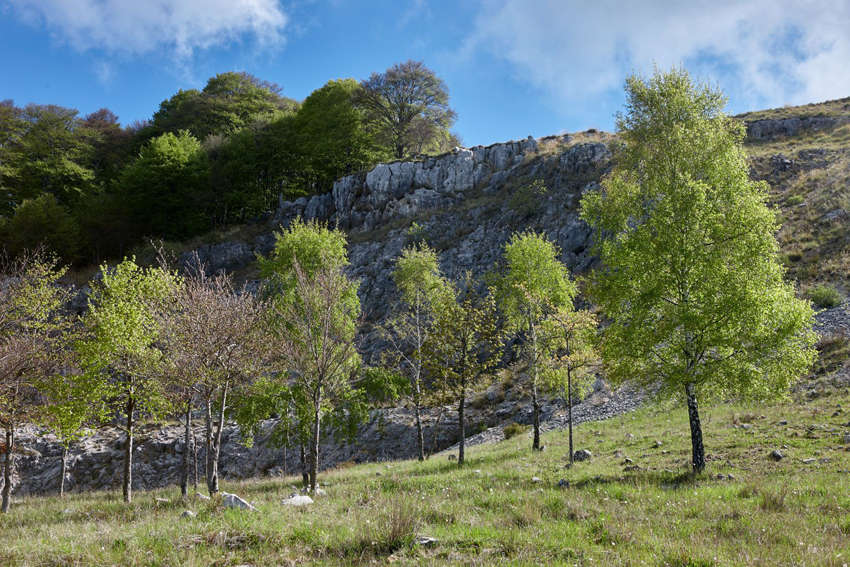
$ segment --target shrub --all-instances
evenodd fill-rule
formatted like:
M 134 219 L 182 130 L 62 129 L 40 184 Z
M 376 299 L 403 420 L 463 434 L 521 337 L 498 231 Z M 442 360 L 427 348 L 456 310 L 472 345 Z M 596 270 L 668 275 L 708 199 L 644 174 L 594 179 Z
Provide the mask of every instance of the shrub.
M 833 287 L 826 285 L 819 285 L 810 290 L 808 294 L 810 299 L 815 306 L 822 308 L 830 308 L 840 305 L 843 299 L 840 293 Z
M 518 435 L 524 434 L 529 430 L 529 426 L 516 423 L 512 423 L 504 428 L 504 434 L 506 439 L 510 439 Z
M 798 206 L 804 202 L 804 197 L 801 195 L 792 195 L 787 198 L 786 202 L 788 206 Z

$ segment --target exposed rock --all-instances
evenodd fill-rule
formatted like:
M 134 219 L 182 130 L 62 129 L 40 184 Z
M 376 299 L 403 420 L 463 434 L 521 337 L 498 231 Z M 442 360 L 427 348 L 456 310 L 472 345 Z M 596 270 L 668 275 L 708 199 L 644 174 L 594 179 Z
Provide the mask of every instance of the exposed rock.
M 414 544 L 426 548 L 433 547 L 439 544 L 439 540 L 433 537 L 422 535 L 418 535 L 414 540 Z
M 206 501 L 208 501 L 212 499 L 208 496 L 201 493 L 196 492 L 193 497 L 197 500 Z
M 196 514 L 193 512 L 189 510 L 185 510 L 181 515 L 180 517 L 183 518 L 195 518 Z
M 312 504 L 315 502 L 311 497 L 304 495 L 296 494 L 292 494 L 290 497 L 282 500 L 282 505 L 293 506 L 302 506 Z
M 801 130 L 820 131 L 834 128 L 849 121 L 845 118 L 833 117 L 810 117 L 804 118 L 771 119 L 751 121 L 746 124 L 747 137 L 753 140 L 768 140 L 780 137 L 787 137 L 796 135 Z
M 240 509 L 253 511 L 257 509 L 252 505 L 237 495 L 222 492 L 222 503 L 225 508 Z
M 570 483 L 566 480 L 564 479 L 560 479 L 557 484 L 558 488 L 565 489 L 570 487 Z
M 574 452 L 573 457 L 574 461 L 580 462 L 588 460 L 592 457 L 592 453 L 588 450 L 584 449 L 579 450 Z
M 784 458 L 784 454 L 779 450 L 773 450 L 770 454 L 770 458 L 773 460 L 777 462 L 783 459 Z

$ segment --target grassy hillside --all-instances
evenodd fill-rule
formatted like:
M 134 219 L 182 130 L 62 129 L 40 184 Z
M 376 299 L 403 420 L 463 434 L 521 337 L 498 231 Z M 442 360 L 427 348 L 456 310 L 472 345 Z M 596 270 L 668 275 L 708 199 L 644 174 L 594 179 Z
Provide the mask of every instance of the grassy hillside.
M 460 470 L 442 454 L 422 464 L 415 461 L 354 466 L 326 473 L 320 479 L 329 494 L 306 509 L 282 506 L 297 478 L 225 483 L 224 489 L 256 502 L 257 512 L 225 510 L 214 503 L 191 502 L 196 518 L 179 518 L 184 509 L 175 490 L 139 493 L 133 506 L 122 506 L 119 493 L 76 494 L 65 500 L 38 498 L 26 499 L 0 520 L 1 565 L 142 565 L 235 566 L 384 564 L 473 565 L 647 565 L 656 566 L 799 565 L 842 566 L 850 563 L 850 439 L 850 396 L 846 392 L 806 403 L 789 401 L 768 408 L 720 404 L 707 407 L 704 412 L 709 474 L 696 480 L 687 475 L 689 454 L 686 414 L 679 408 L 651 407 L 604 422 L 581 425 L 576 432 L 577 447 L 591 450 L 593 459 L 565 469 L 566 434 L 561 432 L 544 435 L 545 453 L 530 452 L 531 439 L 521 435 L 500 444 L 470 448 L 468 466 Z M 433 546 L 416 545 L 417 535 L 438 538 Z M 769 457 L 775 448 L 786 456 L 777 463 Z M 561 478 L 570 483 L 565 489 L 557 485 Z

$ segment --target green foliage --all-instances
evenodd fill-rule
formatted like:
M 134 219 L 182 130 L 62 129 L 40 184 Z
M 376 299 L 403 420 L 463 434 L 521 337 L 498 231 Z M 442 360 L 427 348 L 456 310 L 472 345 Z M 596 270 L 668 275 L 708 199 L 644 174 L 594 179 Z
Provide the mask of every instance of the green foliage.
M 363 370 L 363 375 L 358 384 L 358 388 L 362 390 L 369 401 L 375 404 L 384 404 L 396 402 L 402 397 L 410 394 L 411 388 L 409 379 L 399 372 L 391 368 L 373 367 L 368 367 Z
M 297 138 L 298 150 L 303 159 L 304 167 L 316 175 L 316 192 L 328 191 L 336 179 L 388 158 L 388 154 L 378 146 L 372 133 L 366 127 L 364 113 L 353 105 L 353 97 L 359 86 L 354 79 L 331 80 L 326 85 L 310 94 L 304 101 L 295 116 L 294 127 Z
M 33 418 L 35 409 L 41 402 L 36 387 L 42 380 L 54 373 L 61 364 L 63 332 L 69 327 L 70 321 L 59 312 L 69 297 L 68 290 L 57 284 L 65 272 L 54 257 L 38 252 L 26 252 L 14 258 L 5 255 L 0 258 L 0 345 L 0 428 L 12 428 L 26 418 Z
M 446 289 L 446 283 L 441 273 L 436 252 L 425 244 L 409 246 L 403 250 L 392 273 L 393 281 L 400 292 L 402 299 L 412 311 L 429 308 Z
M 497 303 L 507 320 L 510 329 L 521 332 L 530 332 L 548 312 L 571 305 L 577 291 L 574 283 L 570 281 L 568 269 L 558 260 L 560 251 L 556 245 L 547 239 L 544 235 L 529 231 L 513 234 L 510 241 L 505 245 L 502 265 L 493 287 Z
M 514 211 L 525 217 L 531 216 L 540 210 L 541 205 L 541 201 L 548 191 L 543 181 L 539 179 L 535 179 L 531 184 L 526 184 L 521 187 L 512 193 L 508 201 L 508 207 Z
M 161 103 L 158 111 L 154 115 L 149 129 L 155 136 L 164 133 L 176 133 L 182 130 L 188 130 L 197 138 L 202 140 L 213 134 L 229 134 L 249 125 L 254 121 L 281 111 L 294 109 L 298 103 L 280 96 L 281 89 L 276 85 L 244 72 L 225 72 L 210 78 L 202 91 L 194 89 L 181 90 L 169 99 Z
M 814 305 L 820 308 L 830 308 L 835 307 L 841 304 L 843 300 L 842 295 L 834 287 L 827 285 L 819 285 L 808 291 L 808 296 Z
M 433 329 L 423 348 L 425 365 L 436 382 L 434 389 L 452 401 L 458 402 L 486 386 L 497 363 L 501 348 L 501 335 L 496 322 L 496 307 L 492 297 L 482 297 L 475 292 L 475 282 L 468 272 L 459 286 L 448 284 L 447 293 L 442 294 L 434 306 L 434 318 Z
M 530 428 L 528 425 L 519 424 L 514 422 L 515 423 L 511 423 L 504 428 L 504 435 L 506 440 L 512 439 L 512 438 L 517 436 L 522 435 L 528 432 Z
M 449 131 L 456 118 L 456 112 L 449 107 L 449 94 L 447 84 L 420 61 L 409 60 L 392 66 L 383 73 L 374 73 L 367 79 L 360 82 L 360 88 L 355 95 L 355 104 L 366 112 L 369 124 L 382 144 L 396 157 L 400 159 L 427 152 L 434 147 L 439 147 L 441 140 L 449 138 Z
M 337 270 L 348 264 L 345 233 L 337 229 L 332 229 L 315 220 L 305 221 L 297 217 L 287 228 L 283 228 L 275 234 L 275 247 L 268 258 L 258 258 L 262 276 L 268 280 L 267 292 L 288 301 L 297 286 L 296 264 L 307 278 L 312 278 L 322 269 Z
M 792 195 L 787 198 L 786 203 L 787 205 L 792 207 L 800 205 L 806 200 L 802 195 L 796 194 L 798 195 Z
M 46 399 L 46 405 L 40 417 L 40 423 L 53 431 L 65 448 L 69 448 L 71 444 L 81 439 L 90 432 L 88 427 L 96 425 L 106 420 L 109 416 L 108 407 L 103 396 L 106 390 L 105 375 L 95 373 L 73 373 L 65 372 L 54 374 L 40 382 L 40 389 Z
M 0 224 L 0 236 L 8 252 L 14 256 L 26 250 L 33 250 L 41 246 L 58 257 L 65 264 L 71 264 L 78 258 L 81 238 L 81 229 L 66 207 L 59 204 L 55 196 L 51 194 L 44 194 L 37 198 L 25 200 L 16 208 L 14 216 L 7 222 Z
M 586 310 L 575 311 L 570 308 L 561 308 L 550 314 L 543 322 L 541 332 L 541 341 L 545 355 L 544 360 L 543 382 L 550 390 L 561 391 L 571 399 L 582 398 L 591 390 L 596 378 L 589 370 L 599 357 L 596 347 L 599 323 L 594 314 Z
M 616 169 L 603 181 L 604 190 L 590 193 L 582 200 L 582 216 L 598 234 L 594 251 L 603 262 L 592 278 L 591 293 L 613 323 L 606 330 L 601 352 L 613 381 L 632 379 L 647 387 L 661 385 L 663 393 L 682 393 L 688 383 L 697 386 L 702 393 L 761 397 L 785 394 L 791 380 L 805 372 L 814 359 L 811 307 L 795 298 L 792 284 L 785 282 L 774 235 L 777 229 L 775 213 L 766 206 L 767 184 L 750 180 L 747 160 L 742 150 L 743 126 L 724 115 L 725 95 L 709 85 L 694 83 L 686 71 L 675 68 L 668 73 L 657 71 L 648 80 L 636 75 L 627 79 L 627 113 L 617 117 L 620 140 Z
M 187 131 L 181 131 L 176 135 L 168 133 L 154 139 L 143 147 L 137 160 L 123 172 L 120 183 L 121 191 L 141 232 L 146 235 L 172 240 L 185 238 L 201 231 L 205 226 L 203 217 L 199 212 L 198 195 L 206 182 L 209 170 L 208 159 L 199 142 Z
M 96 133 L 83 126 L 75 110 L 55 105 L 44 105 L 30 104 L 19 110 L 10 102 L 3 104 L 0 113 L 0 186 L 8 191 L 8 196 L 0 206 L 0 215 L 10 215 L 14 207 L 27 199 L 37 198 L 46 192 L 52 194 L 64 205 L 72 206 L 78 198 L 90 190 L 94 175 L 90 163 Z
M 84 370 L 92 375 L 92 383 L 103 384 L 104 396 L 116 402 L 118 409 L 123 409 L 126 402 L 131 401 L 139 412 L 155 414 L 165 408 L 164 386 L 159 378 L 159 371 L 164 362 L 160 344 L 162 337 L 161 319 L 158 315 L 174 289 L 172 281 L 174 276 L 158 268 L 142 268 L 136 265 L 133 259 L 126 259 L 111 270 L 105 265 L 101 266 L 102 278 L 94 283 L 88 311 L 84 319 L 87 335 L 75 345 Z

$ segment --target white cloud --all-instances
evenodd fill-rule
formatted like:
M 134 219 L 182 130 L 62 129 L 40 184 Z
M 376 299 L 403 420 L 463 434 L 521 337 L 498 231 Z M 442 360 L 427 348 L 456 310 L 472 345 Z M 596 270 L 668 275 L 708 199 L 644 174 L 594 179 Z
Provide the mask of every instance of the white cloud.
M 278 0 L 9 0 L 15 11 L 21 18 L 35 25 L 45 24 L 55 38 L 83 51 L 91 49 L 102 49 L 112 53 L 136 55 L 158 50 L 172 51 L 178 61 L 187 62 L 196 51 L 241 40 L 246 35 L 252 36 L 263 46 L 274 46 L 283 43 L 283 30 L 288 22 Z
M 615 99 L 620 95 L 625 77 L 635 70 L 649 75 L 654 60 L 663 69 L 682 62 L 694 75 L 718 81 L 729 96 L 732 111 L 791 103 L 797 104 L 850 96 L 850 2 L 843 0 L 597 0 L 590 2 L 555 0 L 482 0 L 473 31 L 465 46 L 467 55 L 491 54 L 510 63 L 518 80 L 527 82 L 549 94 L 555 107 L 591 107 L 601 97 Z

